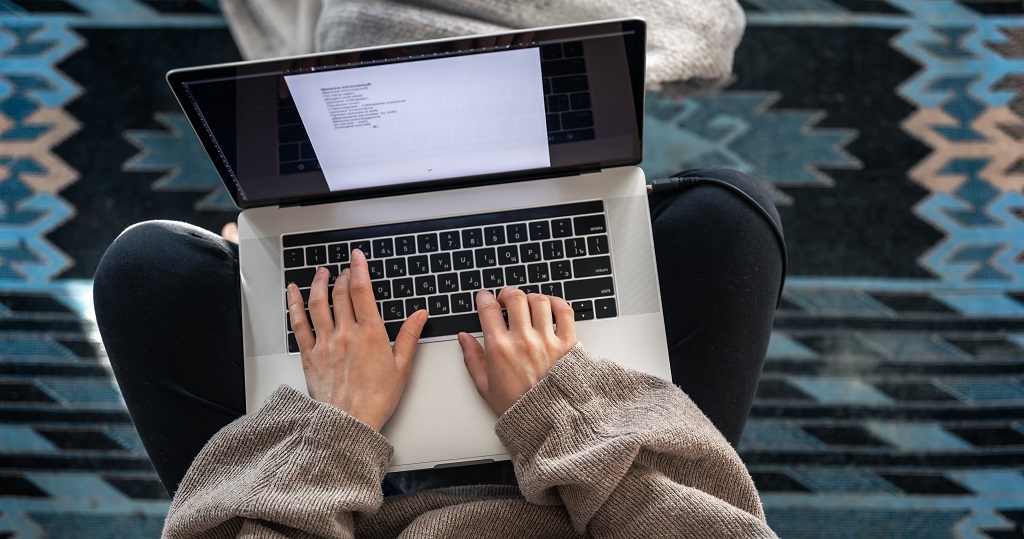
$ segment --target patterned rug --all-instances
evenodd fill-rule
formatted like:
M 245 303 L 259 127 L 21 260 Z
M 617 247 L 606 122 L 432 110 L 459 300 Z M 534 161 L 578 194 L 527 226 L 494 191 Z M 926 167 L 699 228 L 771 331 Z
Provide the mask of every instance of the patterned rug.
M 1024 536 L 1024 15 L 1021 0 L 742 0 L 749 22 L 730 84 L 713 93 L 678 102 L 649 94 L 644 168 L 651 178 L 691 166 L 727 166 L 751 173 L 772 190 L 784 220 L 791 268 L 757 399 L 739 451 L 760 488 L 770 523 L 781 537 L 1006 538 Z M 0 412 L 0 537 L 157 537 L 168 503 L 130 422 L 106 364 L 90 305 L 92 274 L 105 247 L 127 225 L 150 218 L 184 219 L 214 230 L 237 215 L 162 78 L 169 68 L 239 58 L 214 0 L 0 0 Z

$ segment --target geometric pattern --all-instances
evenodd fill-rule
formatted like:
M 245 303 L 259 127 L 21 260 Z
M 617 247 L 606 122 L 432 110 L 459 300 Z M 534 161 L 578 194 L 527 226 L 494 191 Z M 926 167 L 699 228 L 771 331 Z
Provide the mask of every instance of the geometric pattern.
M 760 386 L 739 450 L 758 486 L 770 524 L 780 537 L 1006 538 L 1024 536 L 1024 84 L 1024 5 L 992 0 L 742 0 L 749 32 L 738 51 L 734 79 L 717 90 L 679 101 L 648 93 L 643 168 L 651 179 L 690 167 L 724 166 L 746 172 L 762 181 L 780 207 L 793 255 Z M 158 535 L 168 504 L 112 380 L 92 315 L 90 279 L 62 276 L 92 274 L 91 256 L 120 231 L 102 228 L 103 217 L 148 216 L 141 201 L 184 209 L 189 220 L 217 225 L 234 209 L 196 138 L 165 87 L 132 110 L 105 110 L 88 75 L 93 58 L 103 59 L 104 34 L 116 35 L 124 43 L 176 43 L 172 50 L 145 49 L 146 62 L 177 67 L 211 55 L 209 43 L 196 44 L 197 37 L 227 33 L 215 0 L 0 0 L 0 396 L 0 537 L 150 537 Z M 98 131 L 96 111 L 126 118 L 114 132 Z M 837 222 L 848 226 L 831 241 L 803 244 Z M 887 247 L 887 238 L 920 234 L 914 250 Z M 896 268 L 900 271 L 836 271 L 845 267 Z M 907 264 L 858 263 L 904 256 Z M 902 207 L 872 208 L 877 205 L 908 200 Z

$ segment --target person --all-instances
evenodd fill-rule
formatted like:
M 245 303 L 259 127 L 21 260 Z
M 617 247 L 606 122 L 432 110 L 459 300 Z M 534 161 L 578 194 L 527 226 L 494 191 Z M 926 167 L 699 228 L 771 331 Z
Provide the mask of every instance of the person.
M 778 215 L 767 194 L 749 177 L 736 171 L 710 169 L 684 171 L 679 177 L 710 180 L 649 198 L 673 383 L 595 357 L 576 338 L 572 309 L 564 300 L 504 287 L 496 298 L 484 290 L 477 295 L 484 344 L 466 334 L 458 335 L 467 369 L 482 398 L 496 416 L 496 433 L 511 454 L 512 485 L 466 485 L 385 496 L 391 446 L 379 433 L 400 400 L 426 312 L 412 314 L 391 346 L 370 292 L 365 257 L 355 250 L 350 270 L 341 274 L 329 292 L 327 272 L 318 272 L 309 296 L 311 328 L 294 285 L 286 292 L 310 397 L 284 385 L 258 411 L 245 415 L 237 244 L 188 224 L 160 221 L 131 226 L 112 243 L 95 272 L 94 299 L 99 329 L 124 400 L 159 477 L 173 498 L 163 533 L 167 537 L 381 537 L 414 536 L 553 537 L 772 537 L 754 483 L 735 450 L 757 387 L 784 275 L 785 252 Z

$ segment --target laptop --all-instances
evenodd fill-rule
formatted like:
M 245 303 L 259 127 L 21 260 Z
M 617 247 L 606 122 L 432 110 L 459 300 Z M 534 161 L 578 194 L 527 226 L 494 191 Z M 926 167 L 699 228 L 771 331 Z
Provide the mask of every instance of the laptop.
M 238 222 L 247 410 L 256 410 L 281 383 L 306 391 L 301 361 L 287 314 L 285 286 L 295 281 L 306 295 L 316 267 L 326 265 L 335 277 L 347 266 L 352 248 L 360 248 L 368 257 L 378 310 L 392 339 L 406 316 L 424 307 L 430 312 L 403 398 L 382 432 L 396 448 L 389 472 L 495 461 L 510 458 L 492 430 L 497 419 L 477 393 L 464 365 L 456 334 L 465 330 L 482 339 L 474 302 L 475 291 L 511 286 L 566 298 L 576 311 L 578 339 L 590 350 L 626 366 L 671 379 L 643 172 L 639 169 L 644 101 L 645 23 L 635 18 L 174 70 L 166 78 L 241 213 Z

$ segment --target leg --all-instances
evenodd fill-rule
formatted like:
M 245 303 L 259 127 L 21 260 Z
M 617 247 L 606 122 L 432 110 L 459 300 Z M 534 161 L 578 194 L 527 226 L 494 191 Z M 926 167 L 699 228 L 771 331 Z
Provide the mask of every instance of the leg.
M 245 412 L 238 260 L 238 245 L 189 224 L 155 220 L 130 227 L 115 240 L 103 257 L 95 274 L 94 301 L 99 329 L 118 384 L 136 428 L 164 486 L 172 495 L 198 452 L 213 434 Z
M 734 446 L 738 443 L 759 381 L 783 277 L 784 251 L 766 217 L 744 198 L 725 187 L 709 183 L 700 183 L 687 189 L 651 197 L 652 222 L 673 379 L 693 400 Z M 781 231 L 781 222 L 771 201 L 752 179 L 739 172 L 715 169 L 685 171 L 681 176 L 718 179 L 739 188 L 765 209 Z

